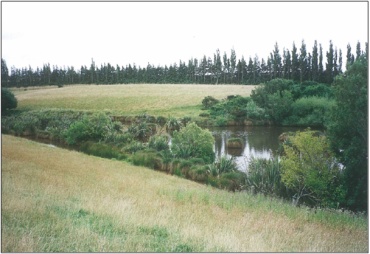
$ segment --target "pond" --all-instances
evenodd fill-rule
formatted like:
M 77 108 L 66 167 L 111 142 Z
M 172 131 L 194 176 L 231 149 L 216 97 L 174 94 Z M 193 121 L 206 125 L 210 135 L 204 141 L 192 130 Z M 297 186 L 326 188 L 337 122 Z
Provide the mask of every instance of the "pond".
M 216 160 L 222 156 L 226 156 L 229 158 L 234 157 L 235 161 L 238 165 L 238 169 L 245 172 L 248 170 L 248 162 L 250 158 L 270 158 L 278 150 L 280 142 L 278 137 L 284 132 L 296 131 L 300 130 L 302 131 L 307 128 L 291 127 L 261 126 L 234 126 L 230 127 L 212 127 L 208 128 L 212 133 L 215 139 L 214 149 L 216 157 Z M 227 148 L 227 141 L 231 138 L 239 138 L 244 141 L 242 148 Z

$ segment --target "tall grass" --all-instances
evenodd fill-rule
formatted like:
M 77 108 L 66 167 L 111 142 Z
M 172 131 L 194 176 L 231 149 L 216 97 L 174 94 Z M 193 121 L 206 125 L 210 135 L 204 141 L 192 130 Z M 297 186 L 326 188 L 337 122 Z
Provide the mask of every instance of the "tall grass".
M 251 195 L 246 192 L 231 193 L 203 185 L 174 176 L 163 174 L 141 167 L 133 166 L 124 162 L 110 160 L 48 146 L 12 136 L 2 135 L 2 252 L 202 252 L 368 252 L 368 218 L 348 214 L 323 211 L 314 212 L 304 208 L 297 208 L 278 200 L 260 195 Z

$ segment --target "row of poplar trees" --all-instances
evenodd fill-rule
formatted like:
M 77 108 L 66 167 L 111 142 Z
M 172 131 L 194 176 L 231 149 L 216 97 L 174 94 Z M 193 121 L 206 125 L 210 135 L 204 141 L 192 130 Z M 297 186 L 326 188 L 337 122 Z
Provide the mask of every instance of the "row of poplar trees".
M 97 66 L 93 59 L 89 68 L 83 65 L 78 71 L 72 67 L 59 67 L 46 64 L 41 68 L 32 69 L 31 67 L 19 69 L 13 66 L 9 72 L 6 62 L 3 58 L 1 64 L 2 71 L 1 82 L 3 87 L 21 87 L 51 85 L 86 84 L 168 83 L 195 84 L 259 84 L 277 78 L 291 79 L 298 82 L 309 81 L 315 81 L 321 83 L 332 83 L 334 77 L 343 72 L 343 50 L 335 48 L 330 40 L 329 49 L 324 56 L 322 46 L 315 41 L 311 52 L 307 51 L 306 45 L 303 40 L 299 50 L 294 43 L 292 50 L 283 49 L 282 55 L 276 42 L 274 49 L 267 58 L 251 57 L 247 62 L 243 55 L 238 61 L 234 48 L 228 57 L 226 52 L 221 56 L 220 51 L 216 50 L 213 57 L 204 56 L 200 59 L 192 58 L 187 63 L 180 60 L 179 64 L 175 63 L 169 66 L 154 66 L 149 63 L 146 67 L 142 67 L 130 64 L 125 67 L 117 65 L 106 64 Z M 367 54 L 367 41 L 365 45 L 365 52 L 361 50 L 360 41 L 356 46 L 356 50 L 353 54 L 350 44 L 347 45 L 346 66 L 350 65 L 363 53 Z

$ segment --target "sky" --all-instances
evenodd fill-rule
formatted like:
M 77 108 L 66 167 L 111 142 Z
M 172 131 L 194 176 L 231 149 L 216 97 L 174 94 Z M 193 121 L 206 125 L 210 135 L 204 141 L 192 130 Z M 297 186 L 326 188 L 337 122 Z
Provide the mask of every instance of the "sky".
M 334 47 L 342 50 L 344 62 L 349 43 L 354 54 L 358 40 L 363 48 L 368 38 L 368 2 L 1 2 L 2 34 L 2 57 L 6 62 L 9 69 L 13 66 L 20 68 L 30 66 L 34 69 L 48 63 L 59 66 L 73 66 L 78 70 L 82 65 L 90 66 L 92 58 L 98 66 L 105 63 L 122 66 L 135 63 L 137 66 L 146 67 L 148 63 L 157 66 L 167 66 L 194 58 L 201 59 L 204 55 L 212 58 L 218 48 L 222 56 L 225 52 L 229 57 L 231 49 L 235 49 L 237 60 L 243 56 L 247 60 L 255 55 L 266 60 L 277 42 L 281 55 L 284 48 L 292 51 L 293 41 L 299 50 L 304 39 L 308 52 L 312 52 L 312 48 L 315 40 L 322 45 L 325 59 L 325 53 L 329 48 L 329 41 L 332 40 Z

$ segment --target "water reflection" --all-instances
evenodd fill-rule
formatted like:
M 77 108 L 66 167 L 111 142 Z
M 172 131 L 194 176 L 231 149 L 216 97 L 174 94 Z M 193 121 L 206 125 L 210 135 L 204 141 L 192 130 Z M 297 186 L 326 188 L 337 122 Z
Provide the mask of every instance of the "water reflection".
M 228 157 L 234 157 L 237 164 L 238 164 L 239 170 L 243 171 L 247 171 L 248 165 L 248 160 L 253 157 L 256 158 L 270 158 L 277 150 L 279 146 L 279 135 L 284 132 L 302 130 L 304 128 L 288 127 L 276 127 L 254 126 L 234 126 L 232 127 L 215 127 L 209 128 L 215 139 L 214 150 L 216 155 L 216 159 L 226 155 Z M 227 147 L 227 141 L 231 138 L 237 138 L 244 140 L 244 146 L 242 149 L 230 148 Z

